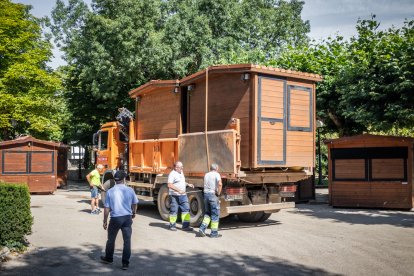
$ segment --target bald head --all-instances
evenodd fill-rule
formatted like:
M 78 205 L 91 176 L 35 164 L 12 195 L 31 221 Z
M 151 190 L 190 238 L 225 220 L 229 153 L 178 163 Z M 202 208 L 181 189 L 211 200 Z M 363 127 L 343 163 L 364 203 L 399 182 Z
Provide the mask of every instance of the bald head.
M 176 172 L 181 172 L 183 168 L 183 166 L 182 162 L 178 161 L 174 163 L 174 170 L 178 171 Z

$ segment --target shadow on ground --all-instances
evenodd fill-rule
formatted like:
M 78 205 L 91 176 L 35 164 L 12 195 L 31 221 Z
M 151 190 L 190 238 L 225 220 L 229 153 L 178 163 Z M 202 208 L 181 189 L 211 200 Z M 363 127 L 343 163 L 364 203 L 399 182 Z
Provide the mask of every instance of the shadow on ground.
M 145 250 L 141 252 L 133 252 L 129 271 L 120 270 L 121 258 L 121 251 L 116 251 L 113 265 L 102 264 L 98 261 L 102 248 L 94 245 L 87 245 L 88 251 L 82 251 L 78 249 L 61 247 L 57 248 L 34 250 L 20 257 L 20 265 L 6 266 L 0 269 L 1 275 L 124 275 L 249 275 L 253 274 L 258 275 L 339 275 L 330 273 L 322 269 L 314 268 L 296 264 L 285 260 L 269 256 L 264 258 L 253 257 L 247 254 L 237 254 L 233 255 L 223 254 L 208 255 L 202 252 L 177 253 L 167 250 L 156 252 L 149 250 Z
M 251 223 L 242 222 L 238 220 L 237 216 L 233 215 L 220 219 L 220 231 L 235 229 L 250 228 L 259 227 L 263 227 L 282 224 L 280 222 L 270 219 L 266 220 L 265 222 Z M 153 203 L 140 201 L 138 208 L 138 214 L 158 220 L 160 222 L 151 222 L 149 225 L 153 227 L 156 227 L 168 229 L 168 222 L 162 220 L 158 212 L 157 206 Z M 180 216 L 178 216 L 178 224 L 181 224 Z
M 304 205 L 296 205 L 297 209 L 287 211 L 290 213 L 304 215 L 321 219 L 329 219 L 338 222 L 353 224 L 372 225 L 389 225 L 399 227 L 410 228 L 414 227 L 414 212 L 410 211 L 395 211 L 383 210 L 361 209 L 332 208 L 331 206 L 325 205 L 313 205 L 308 204 Z

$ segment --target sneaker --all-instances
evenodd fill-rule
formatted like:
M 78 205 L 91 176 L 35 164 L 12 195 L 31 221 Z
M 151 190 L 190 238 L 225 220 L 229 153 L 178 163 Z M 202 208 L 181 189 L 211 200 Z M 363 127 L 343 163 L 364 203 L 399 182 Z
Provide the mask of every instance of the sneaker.
M 186 227 L 181 229 L 184 231 L 193 231 L 193 228 L 191 227 Z
M 94 210 L 89 213 L 93 215 L 96 214 L 96 210 Z
M 96 209 L 97 213 L 101 213 L 101 212 L 100 208 L 98 208 Z
M 205 237 L 206 235 L 204 231 L 203 230 L 199 230 L 198 232 L 198 236 L 201 237 Z
M 174 226 L 170 226 L 169 229 L 171 231 L 177 231 L 177 228 Z
M 102 263 L 108 264 L 112 264 L 114 262 L 108 259 L 104 256 L 101 256 L 100 258 Z
M 220 238 L 223 236 L 220 234 L 212 234 L 211 233 L 210 238 Z
M 128 264 L 122 264 L 121 270 L 122 269 L 123 270 L 127 270 L 129 266 Z

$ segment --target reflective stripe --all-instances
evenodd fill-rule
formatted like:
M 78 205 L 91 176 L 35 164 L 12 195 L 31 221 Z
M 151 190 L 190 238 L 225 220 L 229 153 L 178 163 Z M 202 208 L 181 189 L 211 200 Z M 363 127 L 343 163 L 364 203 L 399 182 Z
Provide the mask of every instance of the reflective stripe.
M 169 222 L 171 223 L 175 223 L 177 219 L 177 217 L 175 214 L 174 216 L 170 215 L 169 218 Z
M 189 222 L 190 220 L 190 214 L 188 213 L 182 213 L 181 218 L 183 222 Z
M 210 222 L 210 217 L 207 215 L 205 215 L 203 219 L 202 224 L 206 224 L 204 225 L 208 226 Z
M 219 222 L 217 221 L 212 221 L 211 224 L 211 230 L 213 231 L 217 231 L 218 229 Z

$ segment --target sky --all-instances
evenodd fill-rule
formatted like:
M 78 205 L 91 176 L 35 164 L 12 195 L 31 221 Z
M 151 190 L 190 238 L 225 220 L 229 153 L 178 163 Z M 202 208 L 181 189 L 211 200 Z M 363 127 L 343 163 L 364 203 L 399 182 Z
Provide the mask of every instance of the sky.
M 317 40 L 325 39 L 330 36 L 341 35 L 347 39 L 356 34 L 355 25 L 359 19 L 369 19 L 375 13 L 377 21 L 381 22 L 380 29 L 386 29 L 392 26 L 401 27 L 405 19 L 414 20 L 414 0 L 304 0 L 305 4 L 303 8 L 302 15 L 303 20 L 309 20 L 311 28 L 310 37 Z M 33 6 L 31 13 L 37 17 L 50 16 L 51 11 L 55 5 L 56 0 L 11 0 L 14 2 Z M 54 58 L 49 64 L 52 68 L 56 68 L 61 65 L 66 64 L 61 57 L 61 52 L 56 48 L 53 50 Z

